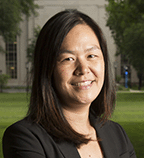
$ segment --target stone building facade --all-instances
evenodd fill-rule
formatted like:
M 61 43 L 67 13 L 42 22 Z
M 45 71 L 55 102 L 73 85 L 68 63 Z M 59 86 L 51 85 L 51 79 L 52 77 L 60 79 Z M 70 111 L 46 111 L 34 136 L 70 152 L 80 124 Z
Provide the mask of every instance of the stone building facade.
M 2 37 L 0 37 L 0 44 L 3 48 L 7 50 L 7 54 L 4 54 L 0 53 L 0 73 L 6 74 L 6 73 L 11 75 L 11 78 L 8 83 L 8 86 L 25 86 L 26 84 L 27 76 L 30 66 L 29 62 L 27 64 L 26 52 L 29 41 L 33 36 L 34 31 L 33 33 L 34 28 L 38 26 L 42 27 L 48 19 L 58 12 L 63 10 L 70 9 L 76 9 L 88 15 L 94 19 L 101 28 L 104 34 L 107 41 L 111 62 L 112 69 L 115 75 L 120 75 L 122 74 L 122 70 L 124 65 L 121 66 L 121 59 L 119 55 L 119 57 L 115 57 L 116 48 L 112 36 L 111 38 L 111 33 L 108 27 L 106 27 L 106 15 L 105 6 L 107 2 L 104 0 L 35 0 L 35 4 L 36 2 L 39 6 L 38 11 L 37 9 L 38 15 L 37 17 L 32 16 L 27 19 L 26 17 L 23 17 L 24 20 L 20 23 L 20 27 L 22 31 L 20 37 L 19 35 L 13 43 L 4 43 L 2 39 Z M 131 68 L 132 69 L 131 74 L 131 81 L 134 82 L 138 82 L 138 80 L 136 76 L 136 72 Z

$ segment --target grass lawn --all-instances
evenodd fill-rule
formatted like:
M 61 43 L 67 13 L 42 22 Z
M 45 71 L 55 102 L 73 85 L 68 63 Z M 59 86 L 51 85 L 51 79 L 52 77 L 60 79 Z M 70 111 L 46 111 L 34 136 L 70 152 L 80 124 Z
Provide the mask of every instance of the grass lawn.
M 0 93 L 0 158 L 3 158 L 2 153 L 2 145 L 1 140 L 2 142 L 2 136 L 6 128 L 7 127 L 18 120 L 19 120 L 25 116 L 27 109 L 28 103 L 27 99 L 27 95 L 24 93 L 14 93 L 16 94 L 10 93 Z
M 144 93 L 117 93 L 117 97 L 116 108 L 115 112 L 114 112 L 112 120 L 116 121 L 116 122 L 120 123 L 125 130 L 131 141 L 135 149 L 137 156 L 137 158 L 144 158 L 144 133 Z M 3 158 L 2 153 L 2 148 L 1 144 L 2 136 L 6 128 L 7 127 L 11 124 L 24 117 L 26 113 L 28 104 L 27 97 L 25 93 L 21 93 L 11 94 L 1 93 L 0 96 L 0 158 Z
M 114 113 L 112 119 L 113 120 L 117 122 L 124 128 L 132 143 L 136 152 L 137 158 L 144 158 L 144 93 L 117 93 L 117 95 L 116 108 Z

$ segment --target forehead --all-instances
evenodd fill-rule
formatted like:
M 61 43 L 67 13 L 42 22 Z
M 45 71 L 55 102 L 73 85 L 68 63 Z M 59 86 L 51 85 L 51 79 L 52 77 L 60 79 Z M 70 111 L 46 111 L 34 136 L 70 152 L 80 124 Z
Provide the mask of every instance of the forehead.
M 81 47 L 85 47 L 89 45 L 96 45 L 100 48 L 98 39 L 95 33 L 88 25 L 84 24 L 79 24 L 77 25 L 70 30 L 64 39 L 61 46 L 61 49 L 65 49 L 67 47 L 76 47 L 74 46 Z

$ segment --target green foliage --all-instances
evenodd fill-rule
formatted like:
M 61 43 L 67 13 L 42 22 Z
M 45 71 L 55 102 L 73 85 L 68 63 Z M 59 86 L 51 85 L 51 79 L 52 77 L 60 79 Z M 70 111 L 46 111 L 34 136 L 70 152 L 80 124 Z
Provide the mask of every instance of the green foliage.
M 117 50 L 116 55 L 122 54 L 127 58 L 129 62 L 136 70 L 138 74 L 139 82 L 139 89 L 141 88 L 142 84 L 142 77 L 144 74 L 144 70 L 143 72 L 144 66 L 144 43 L 143 45 L 144 37 L 144 30 L 143 32 L 144 24 L 144 1 L 142 0 L 135 1 L 133 0 L 106 0 L 110 3 L 106 6 L 107 16 L 107 25 L 110 29 L 116 45 L 117 46 Z
M 1 92 L 2 92 L 3 87 L 7 84 L 8 80 L 10 77 L 10 76 L 5 74 L 1 74 L 0 76 L 0 80 Z
M 143 3 L 142 0 L 138 1 L 124 0 L 106 0 L 110 3 L 106 6 L 107 16 L 107 25 L 110 29 L 112 33 L 112 35 L 114 39 L 117 46 L 117 54 L 120 54 L 124 52 L 125 54 L 125 46 L 123 46 L 124 42 L 123 40 L 124 38 L 125 29 L 129 29 L 133 24 L 137 24 L 137 22 L 139 22 L 143 21 L 144 10 L 140 12 L 140 7 L 142 4 Z
M 35 4 L 34 5 L 34 0 L 0 0 L 0 35 L 2 35 L 4 39 L 4 41 L 13 41 L 15 38 L 15 36 L 20 34 L 20 30 L 19 25 L 20 21 L 22 21 L 22 14 L 25 14 L 26 16 L 30 16 L 31 13 L 36 14 L 36 13 L 35 9 L 39 7 Z
M 121 80 L 123 78 L 119 75 L 117 75 L 116 77 L 116 81 L 118 84 Z
M 143 45 L 144 37 L 144 29 L 143 31 L 144 26 L 144 22 L 139 23 L 133 24 L 132 23 L 131 27 L 125 29 L 124 36 L 124 41 L 123 39 L 124 44 L 125 52 L 126 57 L 130 60 L 129 61 L 137 71 L 139 73 L 141 73 L 141 70 L 144 70 L 144 43 Z M 127 52 L 129 53 L 126 53 Z
M 28 16 L 32 15 L 30 14 L 33 13 L 35 15 L 39 14 L 36 12 L 36 8 L 37 9 L 40 7 L 34 3 L 34 0 L 18 0 L 20 4 L 21 8 L 21 12 L 26 15 Z

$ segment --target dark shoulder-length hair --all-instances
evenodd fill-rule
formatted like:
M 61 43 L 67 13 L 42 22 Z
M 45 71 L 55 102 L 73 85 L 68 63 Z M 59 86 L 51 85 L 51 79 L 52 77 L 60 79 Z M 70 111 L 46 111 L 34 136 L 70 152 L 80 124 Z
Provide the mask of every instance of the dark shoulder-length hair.
M 72 129 L 72 128 L 67 121 L 64 116 L 54 87 L 53 80 L 53 73 L 58 56 L 60 52 L 60 48 L 63 41 L 65 37 L 71 29 L 75 26 L 79 24 L 85 24 L 89 26 L 93 30 L 97 37 L 104 57 L 105 67 L 105 78 L 103 86 L 101 91 L 98 97 L 93 101 L 91 105 L 90 110 L 95 116 L 100 118 L 101 121 L 106 121 L 112 113 L 114 105 L 115 95 L 112 76 L 110 72 L 110 66 L 107 48 L 106 42 L 102 32 L 98 25 L 88 16 L 76 10 L 67 10 L 58 13 L 49 19 L 42 29 L 37 40 L 35 48 L 34 56 L 33 75 L 33 79 L 31 97 L 30 104 L 28 112 L 27 117 L 32 120 L 32 121 L 42 125 L 50 135 L 51 134 L 56 140 L 65 140 L 69 141 L 73 143 L 78 147 L 81 143 L 88 143 L 89 139 L 86 139 L 86 137 Z

